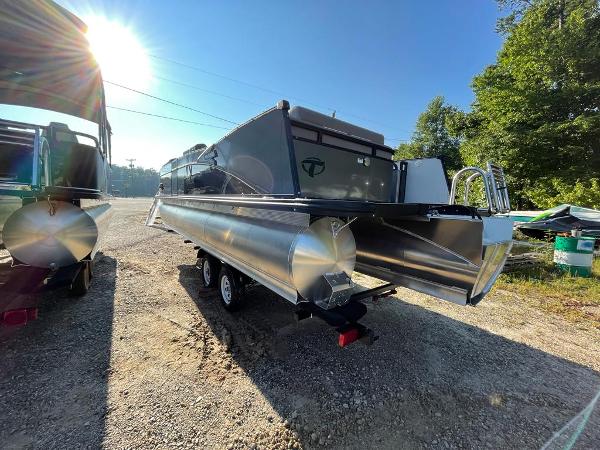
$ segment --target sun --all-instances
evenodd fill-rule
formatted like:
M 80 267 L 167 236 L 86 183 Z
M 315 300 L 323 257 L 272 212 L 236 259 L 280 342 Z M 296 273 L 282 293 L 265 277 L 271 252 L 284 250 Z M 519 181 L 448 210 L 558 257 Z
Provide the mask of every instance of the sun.
M 146 51 L 132 31 L 118 22 L 110 21 L 105 18 L 97 16 L 85 19 L 88 29 L 86 35 L 92 52 L 101 69 L 104 80 L 128 86 L 137 89 L 143 89 L 149 86 L 151 79 L 151 72 L 149 58 Z

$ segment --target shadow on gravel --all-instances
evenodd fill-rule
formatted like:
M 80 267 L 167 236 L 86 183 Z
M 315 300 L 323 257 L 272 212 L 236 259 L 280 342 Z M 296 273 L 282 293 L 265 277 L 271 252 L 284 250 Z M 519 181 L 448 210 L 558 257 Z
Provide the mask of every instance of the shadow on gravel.
M 220 307 L 218 293 L 201 289 L 197 269 L 187 265 L 179 267 L 181 282 L 219 339 L 230 335 L 232 356 L 284 419 L 288 418 L 306 447 L 364 448 L 439 447 L 538 448 L 591 400 L 600 384 L 599 374 L 588 368 L 419 307 L 391 298 L 369 307 L 369 312 L 362 321 L 376 331 L 380 338 L 371 348 L 358 343 L 345 349 L 338 348 L 336 333 L 315 318 L 295 324 L 290 305 L 262 287 L 252 288 L 248 294 L 248 302 L 241 311 L 231 314 Z M 592 417 L 576 448 L 592 448 L 600 438 L 600 415 L 597 411 Z
M 107 381 L 111 349 L 113 310 L 117 264 L 115 259 L 98 254 L 91 289 L 85 296 L 80 298 L 70 297 L 64 289 L 41 294 L 38 320 L 18 329 L 0 328 L 0 448 L 98 448 L 102 446 L 107 408 Z

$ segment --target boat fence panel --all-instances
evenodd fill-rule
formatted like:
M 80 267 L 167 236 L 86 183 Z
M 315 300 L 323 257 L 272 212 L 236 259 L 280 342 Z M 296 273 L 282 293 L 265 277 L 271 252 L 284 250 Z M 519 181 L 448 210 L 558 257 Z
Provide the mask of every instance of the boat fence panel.
M 294 145 L 301 194 L 308 197 L 380 201 L 384 202 L 393 200 L 395 187 L 392 161 L 359 154 L 351 151 L 301 140 L 295 138 Z
M 220 167 L 224 171 L 234 175 L 255 188 L 260 192 L 275 194 L 295 194 L 291 171 L 290 152 L 287 135 L 285 118 L 282 110 L 273 109 L 256 118 L 227 135 L 201 156 L 199 162 L 211 163 Z

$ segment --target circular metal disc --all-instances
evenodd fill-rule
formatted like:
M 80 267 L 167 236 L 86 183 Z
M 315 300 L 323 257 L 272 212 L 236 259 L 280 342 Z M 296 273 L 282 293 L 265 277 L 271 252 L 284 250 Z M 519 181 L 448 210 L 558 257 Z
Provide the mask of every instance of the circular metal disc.
M 344 224 L 337 219 L 327 217 L 318 220 L 311 224 L 309 228 L 304 231 L 298 236 L 293 250 L 292 261 L 292 274 L 295 287 L 302 296 L 307 299 L 312 297 L 315 286 L 323 274 L 330 273 L 345 272 L 349 277 L 353 273 L 356 257 L 356 243 L 352 232 L 347 225 L 334 237 L 332 229 L 333 222 L 337 222 L 338 226 Z
M 88 214 L 81 209 L 69 203 L 54 200 L 55 215 L 50 215 L 50 205 L 45 201 L 39 201 L 25 206 L 17 210 L 9 217 L 4 226 L 2 236 L 6 247 L 14 258 L 32 266 L 44 268 L 58 268 L 73 264 L 81 260 L 89 254 L 97 243 L 98 231 L 95 221 Z

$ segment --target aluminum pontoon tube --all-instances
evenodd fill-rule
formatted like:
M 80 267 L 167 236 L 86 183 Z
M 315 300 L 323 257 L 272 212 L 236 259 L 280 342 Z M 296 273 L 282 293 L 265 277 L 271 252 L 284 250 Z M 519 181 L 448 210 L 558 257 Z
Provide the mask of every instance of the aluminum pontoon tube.
M 301 298 L 312 301 L 325 308 L 333 307 L 349 298 L 352 286 L 351 277 L 355 262 L 355 243 L 353 233 L 340 219 L 325 217 L 311 223 L 309 214 L 219 205 L 197 199 L 158 199 L 158 212 L 165 226 L 176 231 L 205 250 L 266 286 L 293 303 L 297 303 Z M 320 286 L 325 275 L 344 273 L 347 286 L 342 287 L 346 295 L 325 298 Z
M 98 237 L 95 245 L 90 254 L 90 259 L 94 258 L 96 254 L 101 248 L 102 243 L 105 238 L 114 210 L 111 204 L 104 200 L 82 199 L 80 201 L 82 210 L 93 219 L 96 224 L 98 231 Z
M 56 269 L 74 264 L 89 256 L 93 256 L 98 247 L 99 231 L 99 222 L 104 227 L 107 223 L 110 209 L 110 205 L 105 203 L 96 207 L 85 210 L 65 201 L 54 201 L 50 202 L 43 200 L 28 204 L 17 210 L 7 219 L 2 232 L 3 240 L 12 257 L 23 263 L 36 267 Z

